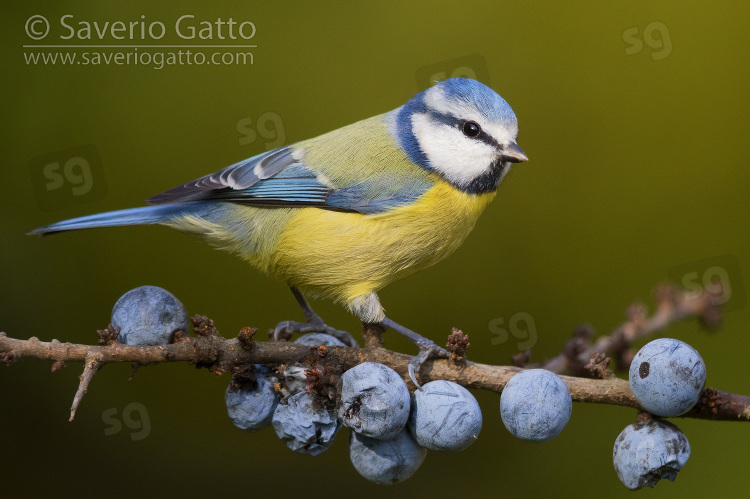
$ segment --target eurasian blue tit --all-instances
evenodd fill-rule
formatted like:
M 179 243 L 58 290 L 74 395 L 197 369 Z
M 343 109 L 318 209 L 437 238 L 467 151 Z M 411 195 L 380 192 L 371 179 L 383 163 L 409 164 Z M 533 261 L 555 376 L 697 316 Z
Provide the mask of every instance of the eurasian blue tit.
M 149 206 L 79 217 L 36 229 L 31 233 L 41 235 L 77 229 L 145 224 L 157 224 L 204 236 L 211 245 L 237 254 L 257 268 L 288 283 L 303 309 L 307 323 L 283 322 L 279 327 L 298 332 L 322 331 L 336 333 L 317 316 L 303 296 L 329 298 L 344 305 L 364 323 L 387 326 L 414 341 L 421 351 L 410 363 L 410 375 L 418 387 L 414 373 L 428 357 L 447 357 L 447 351 L 386 317 L 376 292 L 386 285 L 439 262 L 459 248 L 494 195 L 512 164 L 529 159 L 516 143 L 518 128 L 516 116 L 506 101 L 486 85 L 470 79 L 454 78 L 445 80 L 416 95 L 399 108 L 298 143 L 260 154 L 147 199 Z

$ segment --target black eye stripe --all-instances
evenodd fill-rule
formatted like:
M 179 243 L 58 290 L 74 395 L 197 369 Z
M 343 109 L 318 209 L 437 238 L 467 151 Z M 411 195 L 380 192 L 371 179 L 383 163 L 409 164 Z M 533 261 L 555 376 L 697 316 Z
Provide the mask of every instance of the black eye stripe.
M 472 120 L 461 119 L 451 115 L 443 113 L 439 113 L 434 111 L 429 111 L 429 117 L 435 121 L 439 122 L 458 129 L 463 133 L 464 125 Z M 467 135 L 468 138 L 480 141 L 498 149 L 502 149 L 499 143 L 492 137 L 485 132 L 480 125 L 480 130 L 478 134 L 470 137 Z

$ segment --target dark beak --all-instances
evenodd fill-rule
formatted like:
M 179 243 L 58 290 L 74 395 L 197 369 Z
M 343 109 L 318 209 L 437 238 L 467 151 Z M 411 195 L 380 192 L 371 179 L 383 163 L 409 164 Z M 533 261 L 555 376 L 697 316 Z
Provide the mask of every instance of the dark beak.
M 502 151 L 502 156 L 503 160 L 508 162 L 517 163 L 528 161 L 528 157 L 524 152 L 515 142 L 511 142 L 511 143 L 504 147 Z

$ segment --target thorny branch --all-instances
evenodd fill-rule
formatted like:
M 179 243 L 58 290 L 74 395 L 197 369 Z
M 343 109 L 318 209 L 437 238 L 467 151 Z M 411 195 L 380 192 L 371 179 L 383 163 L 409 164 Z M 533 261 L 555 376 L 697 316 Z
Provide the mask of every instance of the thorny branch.
M 720 307 L 716 304 L 722 295 L 721 285 L 716 285 L 697 295 L 682 291 L 669 284 L 663 284 L 656 289 L 656 312 L 648 318 L 646 305 L 637 302 L 627 309 L 627 321 L 616 328 L 610 335 L 602 337 L 592 344 L 593 330 L 587 325 L 579 326 L 572 337 L 557 356 L 550 360 L 536 365 L 528 365 L 528 355 L 514 358 L 515 364 L 524 367 L 540 367 L 556 373 L 567 372 L 577 376 L 586 376 L 586 365 L 595 353 L 608 355 L 615 359 L 619 370 L 628 370 L 636 351 L 630 348 L 633 342 L 664 329 L 674 322 L 688 318 L 698 318 L 703 325 L 710 329 L 717 329 L 721 323 Z
M 0 361 L 9 365 L 21 358 L 28 357 L 53 361 L 52 372 L 64 367 L 66 361 L 84 361 L 85 367 L 71 410 L 71 420 L 96 371 L 108 362 L 132 362 L 134 367 L 161 362 L 187 362 L 219 374 L 230 373 L 235 377 L 247 376 L 249 365 L 262 364 L 274 366 L 282 373 L 288 366 L 302 366 L 308 370 L 308 383 L 331 382 L 336 377 L 319 373 L 341 373 L 362 362 L 375 362 L 388 365 L 400 374 L 413 390 L 407 371 L 410 356 L 381 348 L 380 328 L 369 326 L 364 330 L 366 348 L 338 347 L 311 347 L 285 341 L 257 342 L 253 337 L 258 330 L 244 327 L 236 338 L 228 339 L 221 337 L 213 322 L 205 316 L 195 316 L 193 320 L 196 337 L 177 331 L 172 344 L 160 346 L 129 346 L 116 342 L 118 331 L 110 326 L 100 332 L 100 346 L 41 341 L 35 337 L 25 340 L 14 339 L 0 332 Z M 665 328 L 675 321 L 697 317 L 705 326 L 716 327 L 720 321 L 718 302 L 721 289 L 709 289 L 698 295 L 677 290 L 670 286 L 661 286 L 656 295 L 657 305 L 655 313 L 648 317 L 645 306 L 637 304 L 630 307 L 627 320 L 610 334 L 593 342 L 591 328 L 579 328 L 560 354 L 547 362 L 535 365 L 557 373 L 568 372 L 575 376 L 560 376 L 569 388 L 574 401 L 609 404 L 631 407 L 641 410 L 631 391 L 627 380 L 619 379 L 609 370 L 610 356 L 615 358 L 619 369 L 627 369 L 633 354 L 630 346 L 634 341 Z M 466 361 L 465 352 L 469 346 L 468 337 L 454 328 L 447 345 L 453 354 L 451 358 L 428 361 L 419 372 L 422 383 L 440 379 L 450 380 L 469 388 L 489 390 L 500 393 L 509 379 L 528 364 L 530 353 L 514 358 L 515 366 L 493 366 Z M 750 421 L 750 397 L 706 388 L 696 406 L 683 417 L 717 420 Z M 325 393 L 324 388 L 313 386 L 318 393 Z

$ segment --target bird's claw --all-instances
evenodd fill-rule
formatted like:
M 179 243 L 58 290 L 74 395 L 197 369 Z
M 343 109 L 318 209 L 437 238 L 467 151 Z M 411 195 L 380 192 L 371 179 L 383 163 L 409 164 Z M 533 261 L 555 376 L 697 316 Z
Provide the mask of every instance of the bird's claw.
M 420 383 L 417 380 L 416 375 L 419 371 L 422 365 L 428 360 L 432 358 L 450 358 L 450 353 L 430 340 L 425 339 L 416 343 L 419 348 L 419 353 L 408 362 L 408 373 L 411 380 L 418 389 L 422 388 Z
M 281 333 L 288 330 L 293 329 L 294 321 L 280 321 L 276 326 L 273 332 L 272 337 L 273 341 L 277 342 L 282 340 Z
M 273 337 L 274 341 L 279 341 L 282 339 L 281 332 L 302 334 L 313 333 L 324 333 L 334 337 L 351 347 L 359 347 L 359 345 L 352 335 L 346 331 L 336 329 L 327 325 L 323 322 L 310 322 L 282 321 L 274 328 Z

